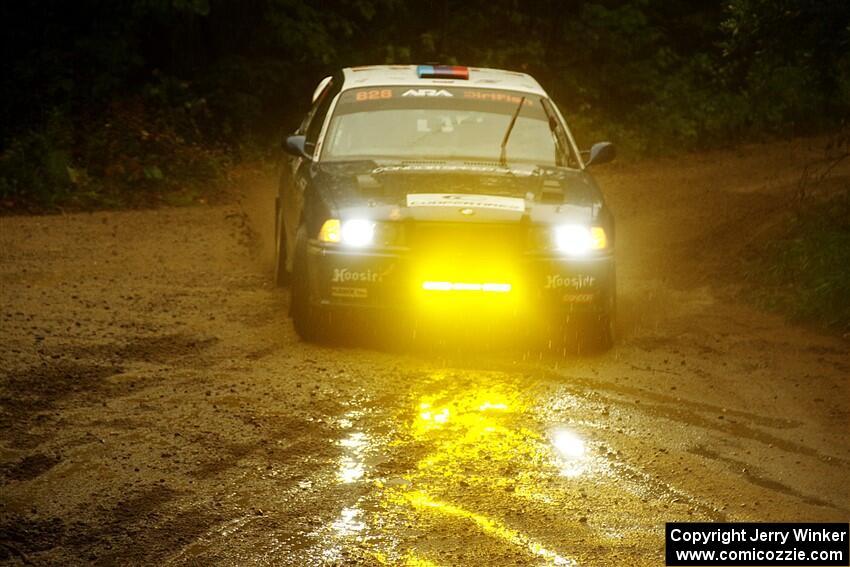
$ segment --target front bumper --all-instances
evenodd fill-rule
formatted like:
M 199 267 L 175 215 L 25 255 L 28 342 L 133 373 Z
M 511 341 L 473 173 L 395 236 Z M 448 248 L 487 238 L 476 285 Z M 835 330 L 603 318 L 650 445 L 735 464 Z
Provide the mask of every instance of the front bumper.
M 367 250 L 345 249 L 313 241 L 308 246 L 308 273 L 311 299 L 314 304 L 331 307 L 412 309 L 418 306 L 431 311 L 436 306 L 478 305 L 509 310 L 539 310 L 545 312 L 602 312 L 612 305 L 615 292 L 615 265 L 612 253 L 579 258 L 536 254 L 522 254 L 512 258 L 424 257 L 405 249 Z

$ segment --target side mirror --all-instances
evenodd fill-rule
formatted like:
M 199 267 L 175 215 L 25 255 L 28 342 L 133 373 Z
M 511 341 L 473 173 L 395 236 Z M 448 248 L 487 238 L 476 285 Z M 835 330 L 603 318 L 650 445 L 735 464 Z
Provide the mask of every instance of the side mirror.
M 610 162 L 614 160 L 616 156 L 616 148 L 611 142 L 598 142 L 591 147 L 586 165 L 598 165 Z
M 283 148 L 288 154 L 310 160 L 313 158 L 306 151 L 306 137 L 303 135 L 291 135 L 286 138 L 283 145 Z

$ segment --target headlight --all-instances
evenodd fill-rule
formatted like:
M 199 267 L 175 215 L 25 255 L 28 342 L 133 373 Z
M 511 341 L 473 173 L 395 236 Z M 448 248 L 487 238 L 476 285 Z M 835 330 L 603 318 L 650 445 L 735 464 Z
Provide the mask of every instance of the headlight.
M 589 227 L 581 225 L 563 225 L 555 228 L 554 239 L 555 247 L 560 251 L 572 255 L 583 255 L 595 250 L 605 249 L 607 246 L 607 238 L 604 229 L 600 227 Z
M 369 245 L 373 243 L 375 230 L 375 223 L 371 221 L 359 219 L 354 219 L 341 222 L 339 219 L 328 219 L 323 225 L 319 233 L 319 240 L 325 242 L 341 243 L 349 246 L 360 247 Z

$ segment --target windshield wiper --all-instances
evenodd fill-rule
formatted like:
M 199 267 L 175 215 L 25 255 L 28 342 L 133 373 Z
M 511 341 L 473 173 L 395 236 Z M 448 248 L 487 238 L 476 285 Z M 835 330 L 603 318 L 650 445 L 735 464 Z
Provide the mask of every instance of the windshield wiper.
M 520 101 L 514 113 L 506 131 L 502 142 L 499 162 L 501 166 L 506 167 L 507 165 L 506 147 L 510 136 L 519 114 L 524 104 L 526 97 L 523 96 Z

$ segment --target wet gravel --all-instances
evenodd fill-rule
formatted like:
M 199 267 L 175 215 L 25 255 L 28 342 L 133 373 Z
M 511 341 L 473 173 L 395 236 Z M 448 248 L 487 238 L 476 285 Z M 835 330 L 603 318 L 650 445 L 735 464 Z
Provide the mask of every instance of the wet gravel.
M 593 356 L 537 352 L 498 337 L 485 349 L 463 344 L 420 344 L 401 350 L 387 343 L 328 346 L 300 343 L 287 318 L 288 291 L 272 288 L 268 256 L 271 183 L 259 184 L 231 206 L 0 219 L 0 562 L 12 564 L 195 565 L 662 565 L 665 521 L 847 521 L 850 516 L 850 446 L 848 442 L 850 354 L 847 341 L 790 325 L 734 300 L 734 233 L 793 187 L 794 161 L 805 156 L 806 141 L 611 168 L 599 173 L 620 222 L 621 339 L 614 350 Z M 721 255 L 708 242 L 727 246 Z

